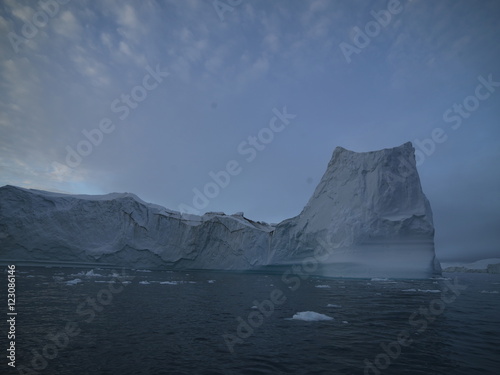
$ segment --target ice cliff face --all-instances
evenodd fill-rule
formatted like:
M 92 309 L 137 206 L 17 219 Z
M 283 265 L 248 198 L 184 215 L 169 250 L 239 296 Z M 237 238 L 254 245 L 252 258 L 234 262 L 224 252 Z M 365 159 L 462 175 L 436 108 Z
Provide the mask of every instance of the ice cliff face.
M 435 261 L 433 239 L 434 231 L 430 206 L 422 191 L 414 160 L 414 150 L 409 142 L 396 148 L 364 153 L 355 153 L 339 147 L 334 152 L 326 172 L 312 197 L 300 215 L 282 222 L 275 226 L 249 220 L 239 213 L 231 216 L 218 213 L 208 213 L 202 216 L 182 214 L 143 201 L 133 194 L 111 194 L 100 196 L 69 195 L 5 186 L 0 189 L 0 259 L 60 261 L 87 263 L 99 263 L 136 268 L 146 267 L 245 270 L 294 264 L 308 264 L 311 273 L 333 276 L 368 277 L 427 277 L 441 270 Z
M 318 246 L 328 252 L 321 257 L 321 274 L 335 276 L 390 275 L 394 277 L 420 277 L 425 273 L 440 272 L 440 266 L 435 258 L 434 245 L 434 230 L 430 205 L 422 190 L 414 156 L 414 149 L 409 142 L 399 147 L 364 153 L 358 153 L 337 147 L 322 179 L 308 203 L 300 214 L 277 225 L 274 233 L 271 247 L 273 252 L 272 263 L 291 263 L 318 252 Z

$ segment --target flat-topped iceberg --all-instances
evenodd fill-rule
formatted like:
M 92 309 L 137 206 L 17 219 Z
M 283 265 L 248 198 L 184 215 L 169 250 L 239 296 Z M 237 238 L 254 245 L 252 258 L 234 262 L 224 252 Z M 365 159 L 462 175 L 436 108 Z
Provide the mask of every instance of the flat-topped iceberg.
M 439 264 L 435 259 L 433 236 L 434 230 L 430 205 L 422 191 L 411 142 L 399 147 L 372 152 L 358 153 L 337 147 L 322 179 L 308 203 L 299 215 L 275 225 L 252 221 L 239 213 L 232 215 L 209 213 L 200 216 L 176 212 L 157 205 L 146 203 L 131 193 L 116 193 L 105 195 L 70 195 L 8 186 L 0 187 L 0 258 L 31 261 L 70 262 L 108 264 L 133 268 L 167 268 L 190 269 L 246 270 L 264 268 L 271 270 L 302 263 L 304 270 L 312 274 L 348 277 L 428 277 L 440 272 Z

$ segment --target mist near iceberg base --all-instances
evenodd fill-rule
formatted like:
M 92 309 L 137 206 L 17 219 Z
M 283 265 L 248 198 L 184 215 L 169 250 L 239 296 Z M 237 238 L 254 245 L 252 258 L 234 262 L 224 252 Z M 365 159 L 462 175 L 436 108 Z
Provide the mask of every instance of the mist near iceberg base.
M 350 249 L 349 253 L 332 254 L 324 261 L 319 264 L 318 271 L 318 275 L 326 277 L 372 278 L 375 277 L 388 278 L 426 278 L 433 275 L 433 263 L 428 260 L 433 258 L 434 253 L 433 246 L 423 246 L 419 244 L 410 245 L 406 244 L 404 246 L 393 244 L 395 245 L 375 245 L 355 247 L 354 249 Z

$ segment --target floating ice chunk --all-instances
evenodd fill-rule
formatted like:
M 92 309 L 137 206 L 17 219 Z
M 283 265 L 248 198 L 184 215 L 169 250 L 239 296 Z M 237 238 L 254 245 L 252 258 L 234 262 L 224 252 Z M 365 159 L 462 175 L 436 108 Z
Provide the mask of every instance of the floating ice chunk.
M 335 319 L 331 317 L 326 315 L 311 311 L 306 311 L 302 312 L 299 312 L 293 315 L 294 316 L 290 319 L 296 320 L 309 321 L 324 321 L 333 320 Z
M 148 285 L 151 283 L 147 281 L 140 281 L 139 284 Z
M 206 281 L 209 283 L 213 283 L 217 280 L 210 280 Z
M 430 289 L 424 290 L 420 289 L 417 291 L 425 293 L 441 293 L 441 290 L 435 289 Z
M 336 308 L 340 308 L 343 306 L 336 304 L 327 304 L 327 307 Z
M 490 291 L 484 290 L 479 293 L 483 293 L 496 294 L 500 293 L 497 291 Z
M 150 270 L 142 269 L 138 269 L 135 271 L 140 272 L 153 272 Z
M 176 281 L 162 281 L 164 282 L 160 282 L 160 284 L 165 285 L 176 285 L 180 282 Z
M 86 273 L 85 274 L 86 277 L 102 277 L 103 275 L 95 273 L 94 273 L 93 269 L 91 270 Z
M 254 305 L 250 308 L 254 309 L 258 309 L 259 308 L 255 305 Z
M 71 280 L 66 282 L 67 285 L 75 285 L 82 282 L 82 280 L 77 278 L 78 279 Z
M 322 284 L 324 285 L 317 285 L 314 287 L 319 288 L 330 288 L 330 286 L 328 285 L 326 285 Z
M 433 289 L 432 290 L 430 289 L 425 290 L 421 289 L 416 289 L 413 288 L 409 289 L 401 290 L 404 292 L 415 292 L 430 293 L 441 293 L 441 290 Z
M 346 320 L 342 321 L 343 324 L 348 324 L 348 321 L 344 321 Z

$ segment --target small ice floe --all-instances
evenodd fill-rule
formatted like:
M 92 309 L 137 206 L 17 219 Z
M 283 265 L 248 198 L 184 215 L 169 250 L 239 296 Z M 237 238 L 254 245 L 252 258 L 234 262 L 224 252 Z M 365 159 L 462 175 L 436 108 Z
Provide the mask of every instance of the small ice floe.
M 251 306 L 252 309 L 257 309 L 259 308 L 255 305 Z
M 209 283 L 213 283 L 217 280 L 210 280 L 206 281 Z
M 103 277 L 103 275 L 95 273 L 92 268 L 91 270 L 86 272 L 84 271 L 79 272 L 79 273 L 73 274 L 70 276 L 77 276 L 94 277 Z
M 330 288 L 330 286 L 328 285 L 323 284 L 321 285 L 317 285 L 314 287 L 319 288 Z
M 143 269 L 137 269 L 136 272 L 153 272 L 151 270 Z
M 500 292 L 496 291 L 491 291 L 483 290 L 479 293 L 486 293 L 493 294 L 497 294 Z
M 346 320 L 342 321 L 343 324 L 348 324 L 348 321 L 344 321 Z
M 334 318 L 326 315 L 311 311 L 306 311 L 302 312 L 299 312 L 293 315 L 292 320 L 313 321 L 325 321 L 334 320 Z
M 416 289 L 413 288 L 409 289 L 401 290 L 404 292 L 413 292 L 430 293 L 441 293 L 441 290 L 435 289 L 425 289 L 427 290 L 421 289 Z
M 66 282 L 66 285 L 75 285 L 82 282 L 82 280 L 78 278 L 71 280 Z
M 151 283 L 148 281 L 140 281 L 139 284 L 145 285 L 149 285 Z
M 197 282 L 193 281 L 162 281 L 164 282 L 160 282 L 160 284 L 167 285 L 174 285 L 190 283 L 188 284 L 194 284 Z
M 83 276 L 90 277 L 103 277 L 103 275 L 96 273 L 95 273 L 93 269 L 89 271 Z
M 336 304 L 327 304 L 327 307 L 334 308 L 340 308 L 343 306 Z

